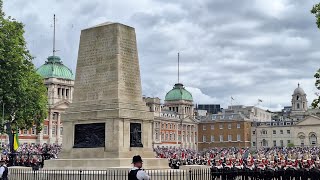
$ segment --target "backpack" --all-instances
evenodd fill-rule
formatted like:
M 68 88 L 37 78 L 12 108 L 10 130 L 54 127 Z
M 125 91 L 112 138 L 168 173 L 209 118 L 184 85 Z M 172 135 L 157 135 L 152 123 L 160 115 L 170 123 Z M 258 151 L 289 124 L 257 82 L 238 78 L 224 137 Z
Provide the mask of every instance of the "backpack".
M 138 170 L 139 171 L 143 169 L 137 169 L 135 170 L 131 170 L 128 175 L 128 180 L 138 180 L 137 177 Z

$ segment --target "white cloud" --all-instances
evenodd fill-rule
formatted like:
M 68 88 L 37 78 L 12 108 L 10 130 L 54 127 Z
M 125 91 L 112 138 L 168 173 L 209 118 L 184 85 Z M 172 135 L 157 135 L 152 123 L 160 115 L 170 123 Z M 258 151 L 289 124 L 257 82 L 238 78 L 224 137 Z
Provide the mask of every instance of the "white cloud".
M 277 109 L 290 104 L 291 94 L 299 81 L 306 92 L 310 103 L 314 97 L 314 73 L 319 67 L 320 31 L 316 28 L 314 16 L 310 14 L 310 9 L 316 1 L 262 0 L 253 1 L 249 0 L 238 1 L 226 0 L 213 1 L 207 0 L 190 1 L 146 0 L 133 1 L 127 0 L 112 1 L 98 0 L 80 0 L 76 3 L 66 0 L 46 1 L 4 0 L 4 9 L 7 15 L 11 15 L 25 24 L 25 35 L 30 49 L 35 58 L 34 63 L 39 67 L 52 52 L 52 17 L 55 12 L 57 16 L 57 44 L 58 54 L 66 65 L 75 71 L 81 29 L 106 21 L 119 22 L 135 27 L 137 36 L 143 92 L 146 96 L 157 96 L 163 99 L 165 95 L 177 81 L 177 52 L 181 53 L 180 79 L 193 94 L 195 103 L 219 103 L 224 107 L 230 104 L 230 96 L 234 96 L 238 104 L 254 105 L 258 98 L 271 99 L 262 106 Z

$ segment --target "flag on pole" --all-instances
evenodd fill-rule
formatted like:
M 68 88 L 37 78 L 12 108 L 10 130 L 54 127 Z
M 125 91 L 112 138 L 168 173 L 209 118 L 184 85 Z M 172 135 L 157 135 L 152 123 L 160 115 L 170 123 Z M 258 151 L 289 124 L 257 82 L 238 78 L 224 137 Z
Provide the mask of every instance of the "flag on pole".
M 264 102 L 260 99 L 258 99 L 258 102 Z
M 15 151 L 17 151 L 19 147 L 19 132 L 16 132 L 14 136 L 13 145 L 14 152 Z
M 231 100 L 235 100 L 234 99 L 231 95 Z

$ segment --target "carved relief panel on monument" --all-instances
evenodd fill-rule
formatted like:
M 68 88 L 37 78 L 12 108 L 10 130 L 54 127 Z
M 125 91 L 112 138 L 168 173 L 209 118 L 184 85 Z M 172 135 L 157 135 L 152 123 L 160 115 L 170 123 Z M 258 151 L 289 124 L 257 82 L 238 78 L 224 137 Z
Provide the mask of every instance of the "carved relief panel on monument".
M 143 147 L 143 145 L 141 139 L 141 124 L 139 123 L 130 123 L 130 147 Z
M 105 123 L 94 123 L 90 124 L 77 124 L 75 125 L 74 142 L 74 148 L 90 148 L 105 147 Z

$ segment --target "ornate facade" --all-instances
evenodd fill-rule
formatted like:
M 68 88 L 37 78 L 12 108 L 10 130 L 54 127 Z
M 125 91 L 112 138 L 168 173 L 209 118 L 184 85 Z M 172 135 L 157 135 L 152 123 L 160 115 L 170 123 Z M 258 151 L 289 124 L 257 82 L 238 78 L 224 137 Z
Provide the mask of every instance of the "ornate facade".
M 69 105 L 72 101 L 73 88 L 74 84 L 74 75 L 72 71 L 62 63 L 60 57 L 56 56 L 49 56 L 47 61 L 41 66 L 37 69 L 37 73 L 43 77 L 45 86 L 47 87 L 48 97 L 48 117 L 44 120 L 42 132 L 36 134 L 36 128 L 34 127 L 30 129 L 23 129 L 19 130 L 19 143 L 53 143 L 60 144 L 62 143 L 63 125 L 61 119 L 61 114 L 67 109 Z M 8 138 L 6 135 L 5 140 L 8 144 Z
M 186 90 L 182 84 L 178 83 L 179 84 L 175 84 L 174 88 L 166 94 L 164 104 L 161 103 L 159 98 L 144 98 L 145 101 L 151 112 L 154 112 L 153 135 L 153 147 L 181 147 L 186 148 L 197 149 L 197 145 L 198 127 L 197 128 L 198 121 L 194 118 L 194 114 L 193 99 L 191 94 Z
M 307 95 L 298 83 L 298 87 L 293 91 L 291 102 L 292 106 L 286 106 L 282 111 L 275 114 L 274 120 L 266 122 L 260 123 L 254 123 L 251 130 L 252 147 L 257 148 L 263 147 L 284 146 L 315 146 L 319 145 L 318 138 L 320 130 L 320 120 L 319 115 L 320 111 L 315 109 L 308 109 L 308 102 L 306 97 Z

